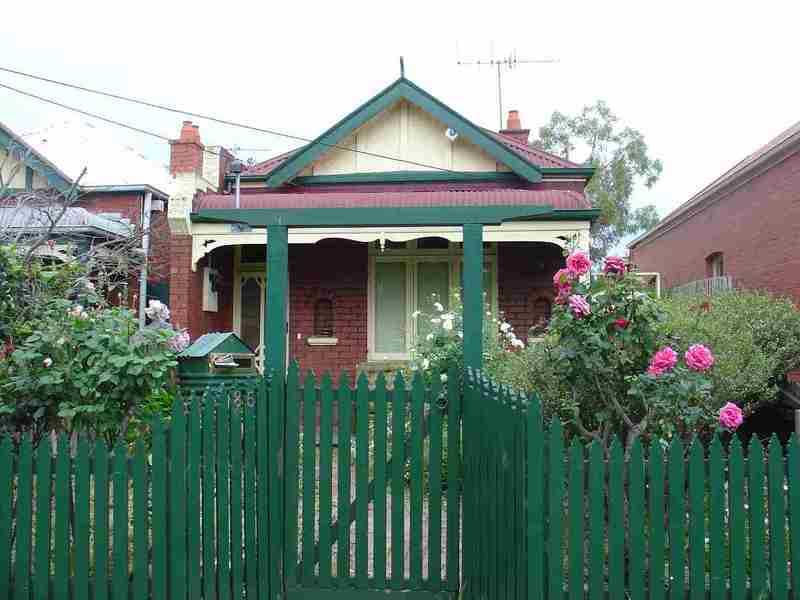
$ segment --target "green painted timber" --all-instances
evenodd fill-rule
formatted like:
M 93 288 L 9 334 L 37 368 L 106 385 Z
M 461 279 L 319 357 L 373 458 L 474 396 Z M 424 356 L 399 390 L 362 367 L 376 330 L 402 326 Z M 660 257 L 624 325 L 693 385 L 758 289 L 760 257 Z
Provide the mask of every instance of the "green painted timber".
M 268 371 L 280 376 L 286 371 L 286 353 L 285 342 L 287 334 L 288 270 L 288 230 L 286 226 L 273 224 L 267 227 L 267 273 L 266 324 L 264 330 L 264 348 L 266 348 L 266 361 Z
M 114 600 L 128 600 L 128 502 L 127 451 L 125 446 L 120 443 L 114 447 L 113 466 L 113 536 L 112 559 L 113 563 L 112 576 L 112 596 Z
M 749 445 L 748 454 L 748 471 L 747 475 L 748 487 L 750 559 L 750 590 L 755 598 L 768 593 L 767 582 L 766 553 L 765 534 L 766 536 L 764 502 L 764 471 L 763 448 L 761 443 L 757 436 L 753 436 Z
M 191 216 L 193 222 L 248 224 L 252 227 L 276 227 L 276 232 L 286 227 L 389 226 L 444 225 L 461 225 L 465 223 L 500 224 L 507 221 L 534 219 L 540 219 L 553 213 L 552 205 L 515 205 L 461 206 L 445 205 L 441 206 L 428 206 L 341 208 L 306 208 L 300 209 L 278 208 L 216 209 L 202 209 Z M 584 215 L 594 214 L 587 210 Z
M 466 367 L 477 369 L 482 368 L 483 354 L 482 342 L 483 336 L 483 318 L 484 312 L 483 289 L 483 230 L 480 224 L 471 223 L 463 225 L 464 250 L 463 273 L 464 294 L 463 305 L 464 345 L 464 363 Z

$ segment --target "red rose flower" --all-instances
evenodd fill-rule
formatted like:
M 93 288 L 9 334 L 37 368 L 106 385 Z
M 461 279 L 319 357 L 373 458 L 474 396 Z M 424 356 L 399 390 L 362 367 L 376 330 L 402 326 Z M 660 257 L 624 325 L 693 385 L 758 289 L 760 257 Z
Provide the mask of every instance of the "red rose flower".
M 621 329 L 626 329 L 629 324 L 629 320 L 622 318 L 621 318 L 614 321 L 615 326 Z

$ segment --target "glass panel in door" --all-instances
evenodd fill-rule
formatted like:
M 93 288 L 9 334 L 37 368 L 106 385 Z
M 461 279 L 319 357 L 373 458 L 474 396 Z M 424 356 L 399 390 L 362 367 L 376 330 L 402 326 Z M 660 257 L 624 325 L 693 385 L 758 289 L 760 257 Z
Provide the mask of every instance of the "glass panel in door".
M 379 354 L 394 355 L 407 353 L 406 326 L 407 321 L 406 292 L 406 274 L 407 265 L 403 262 L 375 262 L 375 352 Z
M 417 309 L 426 315 L 434 316 L 440 314 L 433 305 L 438 302 L 447 310 L 449 306 L 450 293 L 449 289 L 450 269 L 450 262 L 418 262 L 417 267 Z M 429 333 L 432 327 L 429 318 L 421 317 L 417 319 L 416 335 L 420 339 Z
M 257 278 L 251 277 L 243 280 L 241 291 L 241 337 L 257 354 L 262 343 L 261 335 L 262 294 L 262 287 Z

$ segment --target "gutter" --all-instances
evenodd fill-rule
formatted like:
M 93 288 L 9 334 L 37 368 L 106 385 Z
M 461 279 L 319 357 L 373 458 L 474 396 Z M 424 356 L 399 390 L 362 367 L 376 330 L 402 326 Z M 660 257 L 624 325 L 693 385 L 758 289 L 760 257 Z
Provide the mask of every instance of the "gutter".
M 86 186 L 81 186 L 81 191 L 92 193 L 115 193 L 134 192 L 149 193 L 158 199 L 169 199 L 169 194 L 164 192 L 157 188 L 148 184 L 126 184 L 124 185 L 108 185 Z

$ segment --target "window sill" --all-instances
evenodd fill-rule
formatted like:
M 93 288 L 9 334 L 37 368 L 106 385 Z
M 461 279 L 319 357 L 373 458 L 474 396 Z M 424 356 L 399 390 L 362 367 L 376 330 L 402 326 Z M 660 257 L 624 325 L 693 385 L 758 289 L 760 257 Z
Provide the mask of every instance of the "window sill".
M 305 339 L 308 346 L 334 346 L 338 344 L 338 337 L 318 337 L 312 336 Z

